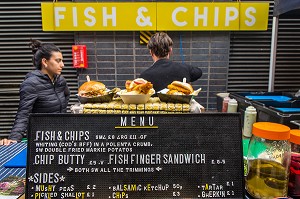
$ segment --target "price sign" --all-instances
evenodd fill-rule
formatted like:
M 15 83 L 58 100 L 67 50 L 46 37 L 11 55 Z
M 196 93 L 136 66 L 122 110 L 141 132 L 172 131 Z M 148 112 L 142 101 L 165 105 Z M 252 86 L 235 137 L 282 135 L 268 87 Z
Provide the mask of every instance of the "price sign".
M 239 113 L 205 113 L 201 114 L 132 115 L 97 115 L 75 114 L 37 114 L 31 115 L 28 136 L 28 153 L 26 198 L 78 198 L 82 199 L 87 198 L 103 199 L 108 198 L 131 198 L 135 199 L 150 198 L 243 198 L 244 192 L 242 146 L 240 119 Z

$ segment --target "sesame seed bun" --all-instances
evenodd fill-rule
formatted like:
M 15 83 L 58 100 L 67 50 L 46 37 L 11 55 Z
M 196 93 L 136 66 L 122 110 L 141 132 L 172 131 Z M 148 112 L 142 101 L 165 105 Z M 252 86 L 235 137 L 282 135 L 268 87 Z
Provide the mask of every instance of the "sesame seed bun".
M 106 89 L 106 87 L 103 83 L 95 81 L 87 81 L 80 86 L 78 90 L 78 94 L 82 96 L 85 95 L 103 95 Z

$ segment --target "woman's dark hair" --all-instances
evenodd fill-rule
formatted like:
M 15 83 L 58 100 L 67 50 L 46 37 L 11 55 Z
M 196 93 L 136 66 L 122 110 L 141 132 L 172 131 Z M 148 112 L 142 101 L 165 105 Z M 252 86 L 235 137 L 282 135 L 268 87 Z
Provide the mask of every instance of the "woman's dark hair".
M 161 58 L 166 57 L 171 50 L 172 44 L 173 46 L 173 42 L 172 40 L 166 33 L 162 32 L 158 32 L 151 36 L 151 37 L 147 45 L 148 49 L 150 49 L 152 53 L 154 53 L 157 57 Z
M 42 43 L 41 41 L 37 40 L 31 40 L 29 44 L 29 45 L 32 50 L 33 55 L 32 62 L 33 60 L 33 64 L 37 69 L 41 70 L 42 66 L 42 59 L 44 58 L 48 60 L 49 60 L 52 55 L 52 52 L 61 52 L 61 50 L 55 45 L 51 43 Z

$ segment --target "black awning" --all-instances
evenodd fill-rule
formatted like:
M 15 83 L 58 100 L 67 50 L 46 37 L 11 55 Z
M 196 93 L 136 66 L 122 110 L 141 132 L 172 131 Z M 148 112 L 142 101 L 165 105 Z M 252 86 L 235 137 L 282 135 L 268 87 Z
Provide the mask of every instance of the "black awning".
M 274 16 L 278 16 L 287 12 L 294 10 L 299 9 L 299 13 L 300 11 L 300 0 L 275 0 L 274 3 L 274 9 L 273 14 Z

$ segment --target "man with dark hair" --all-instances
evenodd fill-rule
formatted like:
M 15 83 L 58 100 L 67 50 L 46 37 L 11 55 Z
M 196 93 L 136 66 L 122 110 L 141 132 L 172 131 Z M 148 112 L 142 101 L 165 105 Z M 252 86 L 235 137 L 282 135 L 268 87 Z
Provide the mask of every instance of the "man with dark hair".
M 158 32 L 151 37 L 147 45 L 151 55 L 154 62 L 150 67 L 140 74 L 140 77 L 143 78 L 152 83 L 155 90 L 157 92 L 165 88 L 174 81 L 183 81 L 183 78 L 186 78 L 186 82 L 190 83 L 195 81 L 202 76 L 202 71 L 200 68 L 185 64 L 181 63 L 177 63 L 170 60 L 170 56 L 172 52 L 173 41 L 166 33 L 162 32 Z

